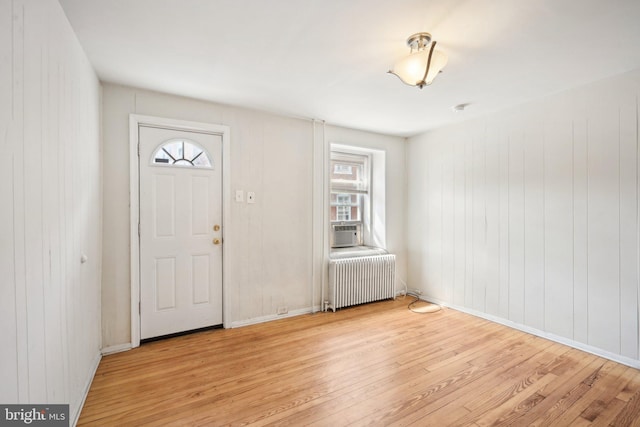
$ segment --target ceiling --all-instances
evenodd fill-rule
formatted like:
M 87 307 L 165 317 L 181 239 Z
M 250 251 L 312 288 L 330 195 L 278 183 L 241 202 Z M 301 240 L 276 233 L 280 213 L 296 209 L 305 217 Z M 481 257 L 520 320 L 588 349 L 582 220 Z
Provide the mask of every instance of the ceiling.
M 100 79 L 105 81 L 297 117 L 315 118 L 332 124 L 394 135 L 409 136 L 457 121 L 464 120 L 640 67 L 640 0 L 354 0 L 59 0 Z M 394 62 L 410 52 L 405 44 L 407 36 L 420 31 L 430 32 L 450 61 L 431 86 L 420 89 L 405 85 L 396 77 L 386 73 Z M 463 103 L 470 104 L 464 112 L 453 113 L 452 106 Z

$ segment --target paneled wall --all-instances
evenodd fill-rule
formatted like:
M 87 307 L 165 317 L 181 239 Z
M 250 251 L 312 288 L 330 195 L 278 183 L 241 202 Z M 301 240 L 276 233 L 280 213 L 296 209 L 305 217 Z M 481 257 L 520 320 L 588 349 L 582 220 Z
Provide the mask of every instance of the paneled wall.
M 309 120 L 279 116 L 263 112 L 105 83 L 103 87 L 104 165 L 104 197 L 102 306 L 103 342 L 106 351 L 123 350 L 131 341 L 131 306 L 129 225 L 129 113 L 225 125 L 231 129 L 230 171 L 232 195 L 237 190 L 256 192 L 256 204 L 230 202 L 230 218 L 226 218 L 224 257 L 228 260 L 229 269 L 224 271 L 229 303 L 224 308 L 232 326 L 273 319 L 279 307 L 287 307 L 290 314 L 307 312 L 320 304 L 323 244 L 328 242 L 322 235 L 323 217 L 322 154 L 327 141 L 364 146 L 387 151 L 387 170 L 404 170 L 404 139 L 328 126 Z M 387 205 L 387 240 L 391 250 L 401 251 L 404 246 L 404 219 L 402 204 L 404 192 L 404 174 L 395 174 L 387 183 L 388 202 L 394 206 Z M 400 253 L 399 262 L 404 266 L 404 253 Z
M 100 85 L 56 0 L 0 0 L 0 324 L 2 340 L 0 347 L 0 403 L 70 403 L 72 419 L 76 416 L 100 357 L 101 186 L 100 181 Z M 87 262 L 81 263 L 84 254 Z
M 514 324 L 639 366 L 639 262 L 638 193 L 639 189 L 638 100 L 640 93 L 640 71 L 635 71 L 494 114 L 488 117 L 433 131 L 410 139 L 408 149 L 409 279 L 412 287 L 422 289 L 426 296 L 469 311 Z

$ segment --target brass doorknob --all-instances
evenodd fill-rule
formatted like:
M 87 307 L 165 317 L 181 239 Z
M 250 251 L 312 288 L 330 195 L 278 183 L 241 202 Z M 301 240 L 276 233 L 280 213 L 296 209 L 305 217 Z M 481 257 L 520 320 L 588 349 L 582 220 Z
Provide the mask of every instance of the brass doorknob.
M 213 244 L 218 245 L 220 244 L 220 239 L 218 238 L 214 238 L 213 240 Z
M 220 225 L 217 225 L 217 224 L 213 226 L 213 230 L 215 231 L 219 231 L 220 229 Z

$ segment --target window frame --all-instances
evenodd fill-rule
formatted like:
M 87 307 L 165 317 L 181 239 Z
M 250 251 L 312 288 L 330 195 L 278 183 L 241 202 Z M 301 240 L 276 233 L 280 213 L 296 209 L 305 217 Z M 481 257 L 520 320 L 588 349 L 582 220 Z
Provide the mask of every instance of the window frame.
M 371 187 L 372 161 L 371 154 L 357 150 L 355 146 L 353 151 L 346 148 L 341 147 L 339 148 L 331 148 L 329 154 L 330 166 L 329 193 L 330 195 L 329 206 L 330 215 L 332 208 L 336 208 L 335 220 L 330 219 L 330 225 L 343 224 L 360 224 L 364 231 L 371 216 L 370 209 L 371 209 L 372 185 Z M 346 174 L 336 173 L 334 170 L 335 162 L 340 162 L 340 164 L 350 164 L 357 168 L 361 168 L 360 176 L 355 180 L 346 180 L 332 177 L 336 175 L 341 176 L 350 176 Z M 339 220 L 338 207 L 343 206 L 357 207 L 359 214 L 355 219 L 343 220 Z M 349 204 L 339 203 L 337 199 L 340 195 L 357 195 L 357 201 Z M 334 202 L 330 200 L 335 193 L 336 201 Z

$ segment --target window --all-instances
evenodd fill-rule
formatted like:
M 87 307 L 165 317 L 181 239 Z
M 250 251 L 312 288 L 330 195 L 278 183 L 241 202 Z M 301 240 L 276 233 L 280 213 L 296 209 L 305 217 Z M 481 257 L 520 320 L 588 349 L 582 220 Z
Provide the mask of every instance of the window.
M 331 142 L 326 170 L 328 176 L 329 196 L 326 201 L 330 220 L 329 233 L 329 241 L 332 247 L 343 247 L 335 245 L 336 241 L 336 232 L 343 225 L 353 229 L 354 225 L 359 234 L 357 244 L 362 245 L 386 248 L 386 151 L 369 147 L 348 145 Z
M 155 151 L 152 158 L 152 163 L 156 165 L 172 166 L 172 165 L 185 167 L 212 168 L 212 164 L 208 155 L 197 143 L 187 140 L 171 140 L 164 143 L 159 147 Z
M 351 194 L 336 194 L 336 198 L 337 218 L 338 221 L 351 221 Z
M 352 175 L 353 173 L 353 166 L 344 164 L 335 164 L 333 173 L 336 175 Z
M 337 221 L 360 221 L 361 217 L 360 213 L 360 209 L 359 196 L 351 194 L 337 193 L 335 196 L 335 203 L 336 209 Z
M 351 208 L 347 206 L 337 206 L 337 220 L 340 221 L 350 221 L 351 219 Z
M 331 172 L 330 176 L 331 180 L 330 185 L 331 196 L 330 201 L 332 222 L 353 222 L 362 223 L 366 215 L 365 209 L 368 203 L 369 191 L 369 155 L 352 153 L 333 150 L 331 152 Z
M 336 212 L 335 219 L 332 214 L 332 221 L 362 221 L 360 195 L 345 193 L 332 193 L 331 196 L 332 206 L 336 208 Z

